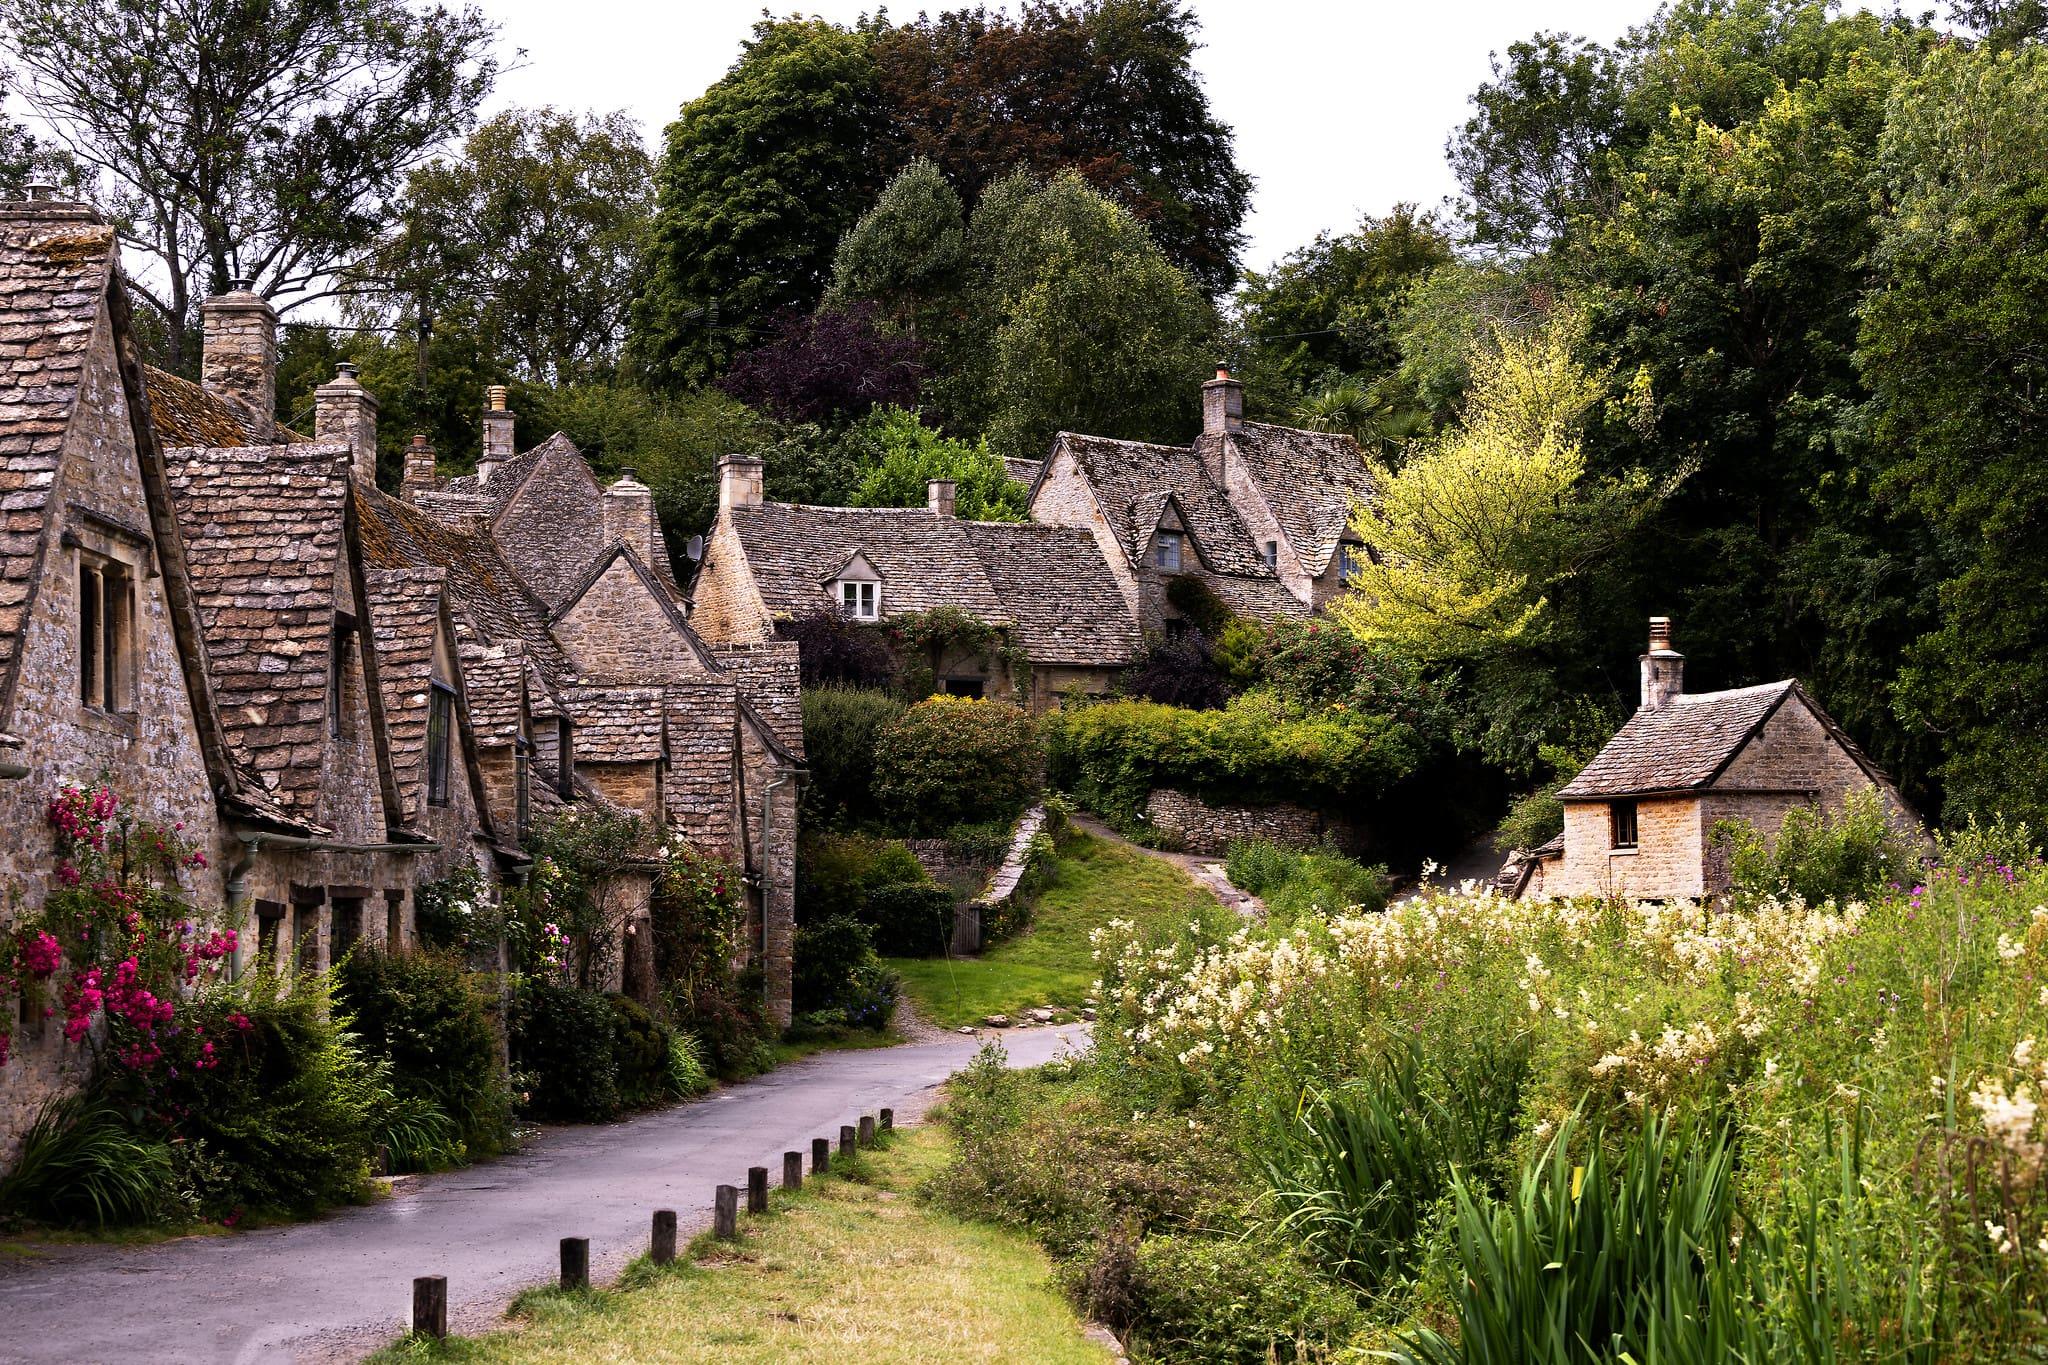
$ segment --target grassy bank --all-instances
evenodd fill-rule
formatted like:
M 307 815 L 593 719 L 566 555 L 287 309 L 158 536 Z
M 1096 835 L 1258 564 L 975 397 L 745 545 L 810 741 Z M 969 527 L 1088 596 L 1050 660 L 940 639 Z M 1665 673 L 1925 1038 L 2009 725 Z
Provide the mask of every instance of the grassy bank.
M 799 1195 L 776 1193 L 773 1214 L 745 1219 L 736 1245 L 703 1238 L 666 1270 L 636 1260 L 616 1288 L 572 1295 L 551 1289 L 527 1292 L 513 1306 L 516 1327 L 487 1336 L 434 1343 L 408 1339 L 370 1358 L 385 1365 L 406 1361 L 525 1362 L 628 1360 L 639 1362 L 842 1362 L 851 1359 L 937 1365 L 961 1360 L 1096 1365 L 1109 1355 L 1082 1338 L 1078 1318 L 1052 1285 L 1047 1257 L 1019 1235 L 937 1213 L 910 1196 L 914 1185 L 948 1158 L 948 1140 L 939 1129 L 900 1133 L 880 1152 L 863 1155 L 842 1178 L 808 1182 Z
M 1220 910 L 1215 900 L 1175 866 L 1131 848 L 1077 832 L 1065 840 L 1048 882 L 1033 908 L 1028 929 L 975 959 L 889 959 L 887 964 L 901 975 L 904 989 L 925 1019 L 950 1027 L 1040 1004 L 1081 1008 L 1096 977 L 1089 934 L 1112 920 L 1127 920 L 1142 931 Z

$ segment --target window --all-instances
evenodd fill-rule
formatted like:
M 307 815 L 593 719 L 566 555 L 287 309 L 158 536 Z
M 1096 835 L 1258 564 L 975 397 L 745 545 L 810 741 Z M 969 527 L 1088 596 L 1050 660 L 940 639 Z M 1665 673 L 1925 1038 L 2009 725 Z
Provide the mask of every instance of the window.
M 1165 619 L 1163 623 L 1165 636 L 1170 641 L 1179 641 L 1185 638 L 1188 632 L 1189 624 L 1184 618 L 1173 617 Z
M 1631 800 L 1613 802 L 1610 806 L 1610 838 L 1611 848 L 1633 850 L 1638 846 L 1638 818 L 1637 803 Z
M 356 623 L 350 614 L 337 612 L 334 618 L 330 641 L 328 693 L 328 723 L 331 736 L 338 738 L 345 736 L 346 708 L 346 686 Z
M 1339 584 L 1349 583 L 1356 568 L 1357 547 L 1349 542 L 1340 542 L 1337 552 L 1336 564 Z
M 430 687 L 427 735 L 427 798 L 430 805 L 446 806 L 449 799 L 454 692 L 436 681 Z
M 984 680 L 976 678 L 970 679 L 950 678 L 943 681 L 943 689 L 946 695 L 966 698 L 981 699 L 984 694 Z
M 385 940 L 387 951 L 397 951 L 402 944 L 404 933 L 403 909 L 405 896 L 404 890 L 388 889 L 384 893 L 386 907 Z
M 363 899 L 351 897 L 336 897 L 331 903 L 328 963 L 339 964 L 362 935 L 364 904 Z
M 1264 543 L 1263 550 L 1263 558 L 1266 565 L 1269 569 L 1276 569 L 1278 544 L 1277 540 L 1269 540 Z
M 1153 561 L 1155 567 L 1163 570 L 1179 572 L 1182 561 L 1182 536 L 1179 532 L 1161 531 L 1155 533 Z
M 132 706 L 131 674 L 133 645 L 133 578 L 127 566 L 99 556 L 80 555 L 78 630 L 81 702 L 105 711 L 126 711 Z
M 557 771 L 557 792 L 563 799 L 573 799 L 575 795 L 574 782 L 574 762 L 571 723 L 566 718 L 557 721 L 557 744 L 556 749 Z
M 860 620 L 875 620 L 879 618 L 878 596 L 879 584 L 872 581 L 847 580 L 839 583 L 841 606 L 845 615 Z

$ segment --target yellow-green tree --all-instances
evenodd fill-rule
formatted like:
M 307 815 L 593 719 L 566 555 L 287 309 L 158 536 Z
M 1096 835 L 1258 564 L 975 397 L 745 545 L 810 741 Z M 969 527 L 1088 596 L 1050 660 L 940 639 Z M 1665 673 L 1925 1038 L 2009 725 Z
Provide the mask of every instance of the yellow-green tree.
M 1552 622 L 1551 601 L 1560 584 L 1583 573 L 1653 509 L 1672 481 L 1656 486 L 1640 471 L 1616 478 L 1588 477 L 1581 432 L 1587 415 L 1607 401 L 1647 414 L 1652 399 L 1642 375 L 1615 395 L 1612 373 L 1588 368 L 1578 357 L 1584 326 L 1575 310 L 1560 309 L 1541 326 L 1521 334 L 1498 330 L 1469 356 L 1471 380 L 1460 422 L 1410 452 L 1398 468 L 1375 462 L 1378 503 L 1355 511 L 1355 526 L 1373 552 L 1353 572 L 1349 591 L 1333 608 L 1341 620 L 1365 639 L 1386 642 L 1423 659 L 1446 661 L 1539 644 Z

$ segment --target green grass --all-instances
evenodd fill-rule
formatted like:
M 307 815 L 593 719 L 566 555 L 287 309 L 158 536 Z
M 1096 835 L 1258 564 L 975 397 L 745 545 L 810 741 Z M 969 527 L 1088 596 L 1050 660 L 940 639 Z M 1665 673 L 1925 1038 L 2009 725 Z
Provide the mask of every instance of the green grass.
M 1065 842 L 1025 932 L 972 959 L 888 959 L 922 1017 L 946 1027 L 977 1023 L 986 1016 L 1043 1004 L 1079 1009 L 1097 976 L 1089 942 L 1090 932 L 1113 918 L 1129 919 L 1143 925 L 1216 908 L 1218 903 L 1176 866 L 1123 845 L 1076 832 Z
M 775 1194 L 770 1216 L 744 1218 L 736 1245 L 701 1238 L 671 1267 L 658 1269 L 643 1259 L 629 1267 L 619 1287 L 567 1294 L 552 1288 L 527 1291 L 513 1305 L 518 1326 L 483 1337 L 435 1343 L 409 1337 L 370 1358 L 373 1365 L 415 1361 L 514 1362 L 769 1362 L 824 1365 L 863 1361 L 932 1365 L 963 1360 L 1071 1365 L 1102 1365 L 1109 1353 L 1083 1340 L 1075 1313 L 1056 1290 L 1045 1254 L 1016 1233 L 939 1214 L 911 1197 L 913 1186 L 948 1157 L 948 1138 L 936 1128 L 901 1133 L 880 1153 L 864 1153 L 846 1177 L 808 1182 L 799 1195 Z

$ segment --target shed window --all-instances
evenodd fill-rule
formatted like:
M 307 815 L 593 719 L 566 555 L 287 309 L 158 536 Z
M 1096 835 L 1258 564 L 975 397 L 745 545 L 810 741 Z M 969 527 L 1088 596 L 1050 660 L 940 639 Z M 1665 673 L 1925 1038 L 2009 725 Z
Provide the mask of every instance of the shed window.
M 90 554 L 80 559 L 78 629 L 81 701 L 105 711 L 124 711 L 132 707 L 133 609 L 133 579 L 126 565 Z
M 449 799 L 454 694 L 451 689 L 437 682 L 430 687 L 427 735 L 427 798 L 430 805 L 445 806 Z
M 1631 800 L 1613 802 L 1610 806 L 1610 842 L 1613 849 L 1635 849 L 1638 845 L 1638 814 L 1637 803 Z
M 860 620 L 876 620 L 879 616 L 879 584 L 872 581 L 846 580 L 839 583 L 842 611 L 849 617 Z
M 1160 531 L 1155 534 L 1153 562 L 1155 567 L 1164 570 L 1178 572 L 1182 564 L 1182 536 L 1179 532 Z

